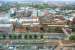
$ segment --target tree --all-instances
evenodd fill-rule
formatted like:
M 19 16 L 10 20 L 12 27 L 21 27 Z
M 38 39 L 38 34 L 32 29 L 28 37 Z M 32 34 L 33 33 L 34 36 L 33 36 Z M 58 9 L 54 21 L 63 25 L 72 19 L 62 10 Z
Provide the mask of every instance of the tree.
M 1 7 L 0 5 L 0 12 L 4 11 L 7 12 L 8 12 L 9 8 L 10 10 L 10 5 L 8 3 L 4 3 L 4 5 L 3 3 Z
M 68 38 L 71 40 L 75 40 L 75 35 L 72 35 Z
M 9 37 L 9 39 L 17 39 L 17 38 L 16 34 L 10 34 Z
M 20 33 L 17 38 L 20 39 L 22 39 L 22 35 Z
M 47 4 L 38 4 L 31 6 L 35 8 L 42 9 L 48 8 L 51 7 Z
M 71 28 L 74 33 L 75 31 L 75 25 L 71 25 L 70 28 Z
M 2 34 L 0 34 L 0 39 L 5 39 L 6 37 L 6 35 Z
M 37 39 L 39 37 L 36 35 L 34 35 L 34 39 Z

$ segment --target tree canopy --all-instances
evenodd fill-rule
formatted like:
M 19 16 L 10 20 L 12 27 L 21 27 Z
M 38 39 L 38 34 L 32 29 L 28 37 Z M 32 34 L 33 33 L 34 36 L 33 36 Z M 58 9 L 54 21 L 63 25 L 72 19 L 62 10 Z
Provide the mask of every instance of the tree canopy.
M 68 38 L 71 40 L 75 40 L 75 35 L 72 35 Z
M 10 9 L 10 5 L 9 4 L 5 4 L 5 3 L 1 5 L 0 8 L 0 12 L 5 11 L 6 12 Z

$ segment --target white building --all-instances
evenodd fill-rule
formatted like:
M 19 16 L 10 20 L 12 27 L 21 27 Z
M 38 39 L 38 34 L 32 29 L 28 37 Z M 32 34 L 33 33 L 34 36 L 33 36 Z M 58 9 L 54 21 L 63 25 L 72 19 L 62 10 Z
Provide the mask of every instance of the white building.
M 0 32 L 7 34 L 11 34 L 13 29 L 13 25 L 11 24 L 0 24 Z

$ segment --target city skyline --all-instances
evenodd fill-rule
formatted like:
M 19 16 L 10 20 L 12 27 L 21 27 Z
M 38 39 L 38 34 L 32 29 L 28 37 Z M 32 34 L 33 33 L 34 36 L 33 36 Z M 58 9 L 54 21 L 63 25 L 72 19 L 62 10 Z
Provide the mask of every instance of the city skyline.
M 42 0 L 44 1 L 40 0 L 18 0 L 21 1 L 33 1 L 31 2 L 36 1 L 40 1 L 44 2 L 53 1 L 75 1 L 73 0 Z M 17 0 L 0 0 L 1 1 L 19 1 Z

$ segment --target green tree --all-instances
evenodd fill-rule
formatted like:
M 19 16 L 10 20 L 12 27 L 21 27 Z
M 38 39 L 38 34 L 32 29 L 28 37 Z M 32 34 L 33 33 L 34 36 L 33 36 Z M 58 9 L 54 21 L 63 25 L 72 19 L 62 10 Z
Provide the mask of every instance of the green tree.
M 68 38 L 71 40 L 75 40 L 75 35 L 72 35 Z
M 42 9 L 48 8 L 51 7 L 47 4 L 34 4 L 36 5 L 31 6 L 35 8 Z
M 6 3 L 2 4 L 2 6 L 0 6 L 0 12 L 4 12 L 2 11 L 8 12 L 9 8 L 10 10 L 10 5 L 8 3 L 4 4 Z
M 73 25 L 71 25 L 70 27 L 74 33 L 75 31 L 75 24 Z
M 17 39 L 17 38 L 16 34 L 10 34 L 9 37 L 9 39 Z

